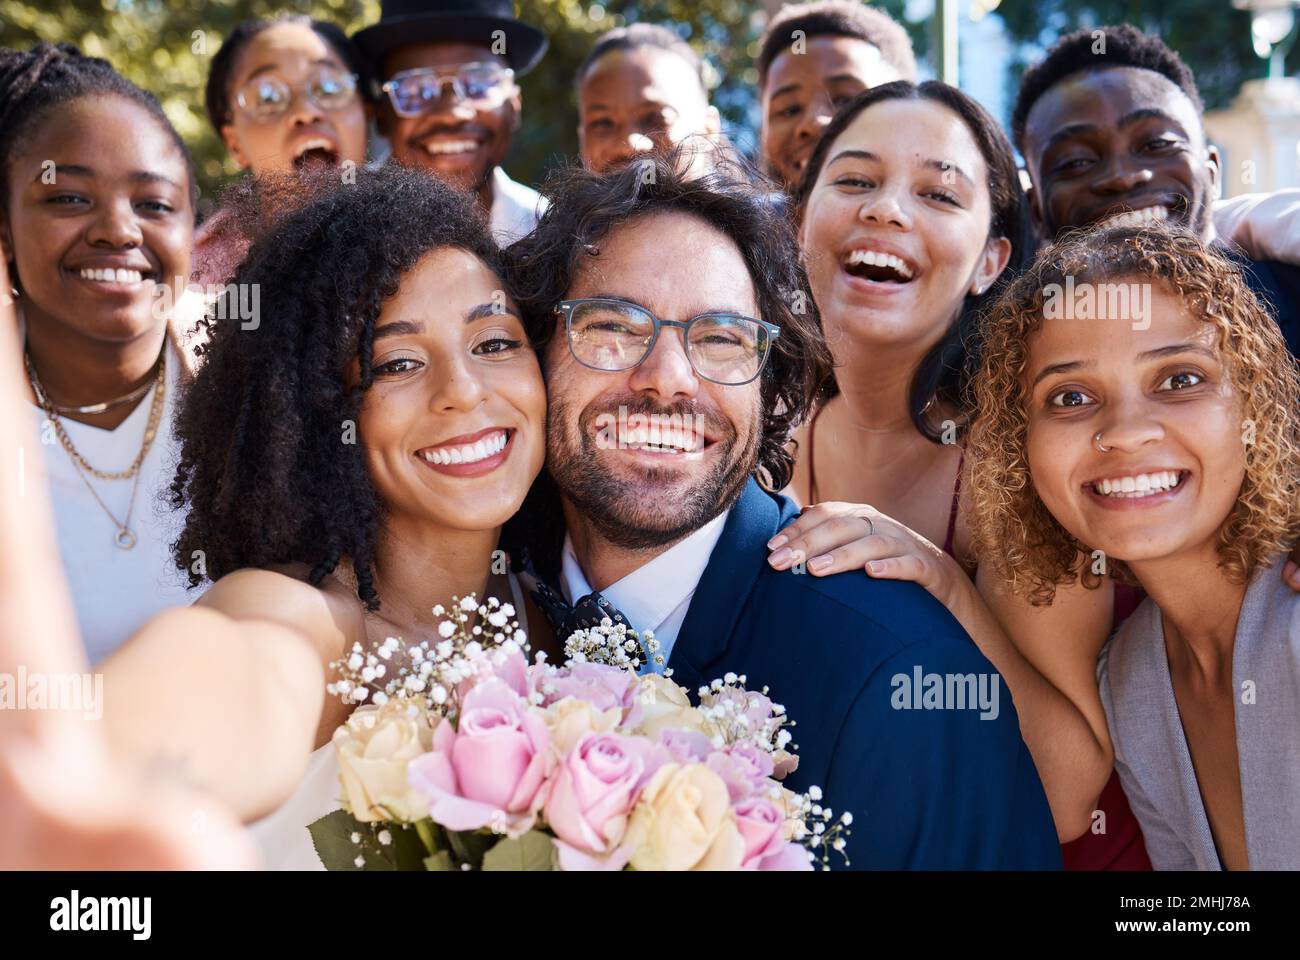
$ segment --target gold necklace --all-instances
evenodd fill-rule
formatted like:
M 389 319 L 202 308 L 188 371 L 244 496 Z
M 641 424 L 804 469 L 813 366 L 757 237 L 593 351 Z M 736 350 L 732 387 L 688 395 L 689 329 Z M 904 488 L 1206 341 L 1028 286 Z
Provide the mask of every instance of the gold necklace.
M 129 526 L 138 489 L 141 465 L 155 438 L 164 403 L 165 391 L 165 346 L 158 359 L 155 383 L 155 394 L 140 451 L 131 466 L 125 471 L 112 472 L 99 470 L 90 465 L 76 449 L 66 431 L 52 403 L 42 388 L 29 354 L 25 355 L 27 371 L 34 392 L 78 474 L 95 500 L 117 528 L 114 538 L 115 545 L 124 550 L 131 550 L 139 540 Z M 86 472 L 100 479 L 111 480 L 134 478 L 125 521 L 119 521 L 92 486 Z
M 126 395 L 107 401 L 81 406 L 67 406 L 51 403 L 52 407 L 59 413 L 65 415 L 97 415 L 137 401 L 153 386 L 153 381 L 148 381 Z
M 164 354 L 160 354 L 155 381 L 156 390 L 140 451 L 131 465 L 125 471 L 101 471 L 89 464 L 76 449 L 66 431 L 55 408 L 43 389 L 29 355 L 25 357 L 29 378 L 38 401 L 46 412 L 61 444 L 69 455 L 80 468 L 101 480 L 117 480 L 130 479 L 137 473 L 155 438 L 163 407 L 165 394 L 165 347 Z

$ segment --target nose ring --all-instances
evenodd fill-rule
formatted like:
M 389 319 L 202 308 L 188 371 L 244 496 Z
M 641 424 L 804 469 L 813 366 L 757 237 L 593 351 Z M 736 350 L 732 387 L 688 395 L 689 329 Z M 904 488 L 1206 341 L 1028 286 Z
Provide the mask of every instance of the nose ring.
M 1093 444 L 1101 453 L 1109 452 L 1110 448 L 1102 445 L 1101 441 L 1102 435 L 1102 431 L 1098 431 L 1093 438 Z

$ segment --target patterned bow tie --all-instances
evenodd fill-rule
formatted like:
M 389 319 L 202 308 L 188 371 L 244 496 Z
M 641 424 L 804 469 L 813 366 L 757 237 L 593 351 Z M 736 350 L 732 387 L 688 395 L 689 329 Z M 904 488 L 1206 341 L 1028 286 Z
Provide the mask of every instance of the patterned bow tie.
M 631 623 L 617 608 L 598 592 L 594 591 L 570 605 L 562 595 L 537 577 L 530 577 L 530 592 L 538 607 L 555 629 L 557 639 L 562 643 L 576 631 L 589 629 L 599 625 L 604 618 L 609 618 L 615 624 L 622 624 L 633 630 Z

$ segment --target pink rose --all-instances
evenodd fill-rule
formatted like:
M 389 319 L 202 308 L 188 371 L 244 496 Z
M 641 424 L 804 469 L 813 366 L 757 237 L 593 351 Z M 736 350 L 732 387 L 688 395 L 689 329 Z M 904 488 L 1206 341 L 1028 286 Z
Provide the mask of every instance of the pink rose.
M 542 716 L 531 710 L 506 682 L 493 676 L 470 689 L 462 704 L 457 729 L 445 722 L 439 725 L 433 737 L 433 751 L 410 763 L 410 784 L 428 797 L 433 820 L 454 831 L 475 830 L 489 825 L 516 835 L 532 827 L 537 808 L 544 798 L 541 791 L 552 766 L 548 728 Z
M 811 869 L 811 864 L 803 847 L 783 840 L 784 817 L 776 806 L 765 798 L 750 798 L 735 805 L 736 824 L 745 846 L 741 869 L 754 870 L 796 870 Z
M 493 675 L 502 680 L 519 696 L 528 699 L 533 690 L 533 680 L 529 664 L 521 649 L 514 642 L 509 642 L 497 648 L 493 649 L 489 655 Z
M 776 853 L 763 859 L 756 868 L 761 871 L 776 871 L 793 872 L 810 871 L 814 869 L 810 853 L 805 847 L 800 844 L 788 841 L 781 844 Z
M 711 753 L 706 760 L 706 765 L 721 777 L 727 785 L 731 802 L 736 803 L 751 796 L 757 791 L 772 785 L 769 781 L 774 769 L 772 758 L 766 751 L 749 741 L 741 741 L 722 750 Z
M 643 740 L 611 733 L 587 733 L 579 739 L 555 773 L 544 809 L 546 821 L 556 835 L 561 867 L 567 870 L 622 869 L 631 855 L 631 849 L 619 849 L 640 784 L 654 772 L 649 765 L 653 749 Z
M 661 731 L 659 737 L 659 744 L 666 748 L 673 762 L 685 765 L 706 760 L 714 749 L 708 737 L 696 730 L 680 729 L 675 728 Z
M 600 712 L 612 707 L 627 708 L 632 704 L 638 678 L 630 670 L 601 664 L 585 663 L 575 663 L 543 681 L 544 707 L 568 696 L 591 703 Z

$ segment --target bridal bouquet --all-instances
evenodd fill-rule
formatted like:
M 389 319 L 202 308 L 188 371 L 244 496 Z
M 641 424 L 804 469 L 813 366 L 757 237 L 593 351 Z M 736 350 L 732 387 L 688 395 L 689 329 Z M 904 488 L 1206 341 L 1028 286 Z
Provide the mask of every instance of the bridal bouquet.
M 800 870 L 829 866 L 831 851 L 843 852 L 850 816 L 834 819 L 815 787 L 806 794 L 791 793 L 777 782 L 796 767 L 783 708 L 732 674 L 698 690 L 698 705 L 692 705 L 687 691 L 663 675 L 636 676 L 643 644 L 635 632 L 608 622 L 568 638 L 565 666 L 549 665 L 541 653 L 529 664 L 526 639 L 509 604 L 469 596 L 436 608 L 439 639 L 407 647 L 391 637 L 371 655 L 356 644 L 347 659 L 334 664 L 340 676 L 329 691 L 359 705 L 334 735 L 344 807 L 309 826 L 317 851 L 328 870 L 692 870 L 715 869 Z

